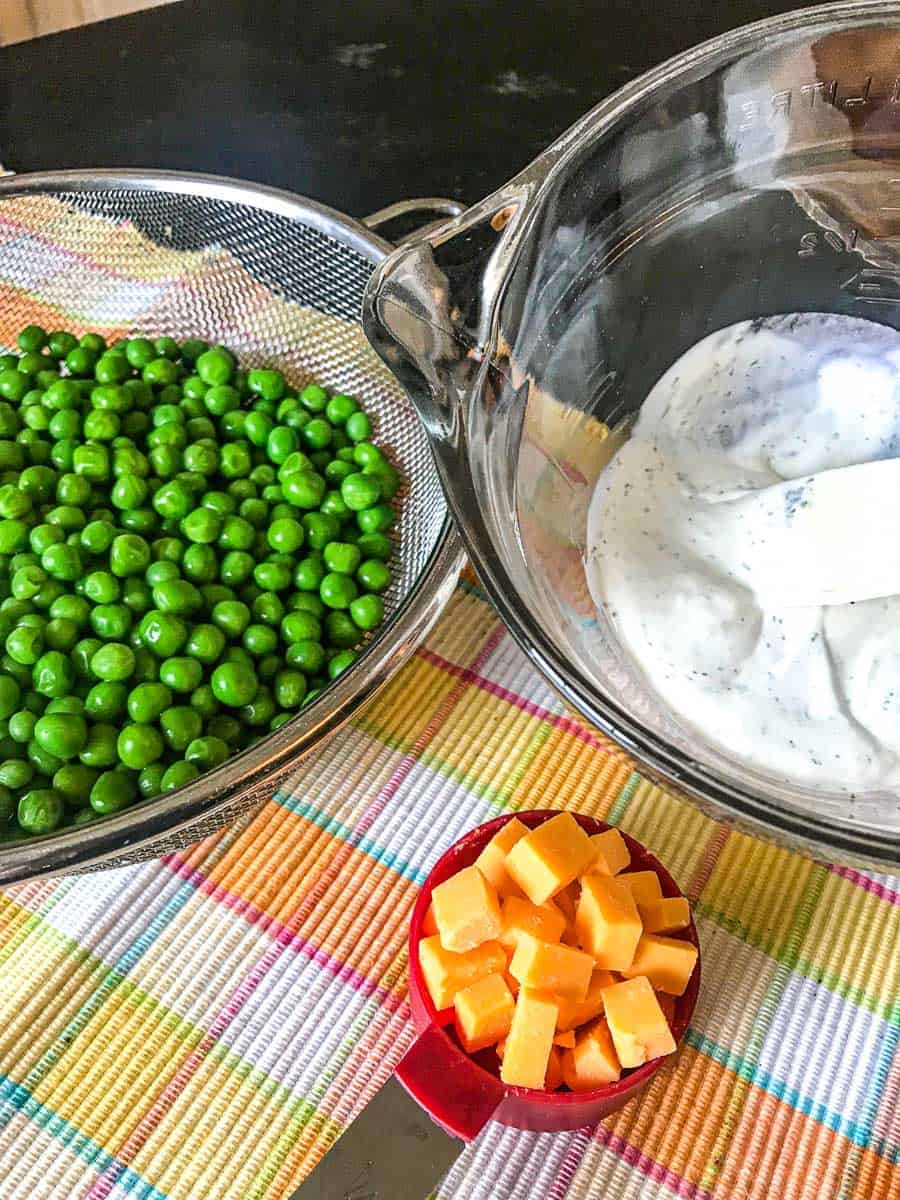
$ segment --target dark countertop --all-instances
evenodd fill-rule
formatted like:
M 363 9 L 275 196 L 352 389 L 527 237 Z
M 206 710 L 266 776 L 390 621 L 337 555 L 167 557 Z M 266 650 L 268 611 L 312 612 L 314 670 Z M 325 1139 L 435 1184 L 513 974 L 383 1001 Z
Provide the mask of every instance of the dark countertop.
M 799 5 L 768 0 L 726 0 L 698 5 L 661 0 L 548 0 L 529 4 L 496 0 L 402 3 L 395 0 L 347 0 L 338 6 L 307 0 L 185 0 L 178 3 L 0 50 L 0 161 L 18 171 L 98 166 L 166 167 L 233 175 L 285 187 L 358 215 L 411 195 L 447 195 L 473 202 L 505 181 L 592 105 L 647 67 L 729 28 Z

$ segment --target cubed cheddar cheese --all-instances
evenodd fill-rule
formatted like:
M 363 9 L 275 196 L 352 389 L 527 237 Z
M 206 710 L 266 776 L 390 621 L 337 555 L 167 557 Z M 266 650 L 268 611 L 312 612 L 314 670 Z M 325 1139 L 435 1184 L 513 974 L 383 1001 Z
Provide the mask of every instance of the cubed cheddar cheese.
M 503 947 L 496 941 L 487 942 L 465 953 L 456 953 L 445 949 L 438 934 L 419 941 L 419 962 L 425 982 L 435 1008 L 439 1011 L 449 1008 L 453 1003 L 456 993 L 484 977 L 496 972 L 502 972 L 506 966 L 506 957 Z
M 423 918 L 422 929 L 422 937 L 432 936 L 438 933 L 437 925 L 434 916 L 434 911 L 433 904 L 430 903 Z
M 629 980 L 639 976 L 645 976 L 653 988 L 679 997 L 684 993 L 697 960 L 698 954 L 697 948 L 689 941 L 653 934 L 644 934 L 639 940 L 633 960 L 628 967 L 620 970 Z
M 603 993 L 605 1016 L 619 1062 L 623 1068 L 634 1068 L 677 1049 L 667 1019 L 647 978 L 640 976 L 617 983 L 605 989 Z
M 474 863 L 494 888 L 499 898 L 511 895 L 522 896 L 521 890 L 511 879 L 506 868 L 506 856 L 515 844 L 528 833 L 527 827 L 514 816 L 499 830 L 483 849 Z
M 602 833 L 591 836 L 589 840 L 594 848 L 595 856 L 588 869 L 588 873 L 597 873 L 605 875 L 617 875 L 629 865 L 631 860 L 630 852 L 620 832 L 616 829 L 610 829 Z
M 551 901 L 539 906 L 524 898 L 509 896 L 503 902 L 501 909 L 503 924 L 498 940 L 511 950 L 515 950 L 521 932 L 528 932 L 546 942 L 559 942 L 567 921 L 558 907 Z
M 641 919 L 630 890 L 614 878 L 600 874 L 588 874 L 583 878 L 575 925 L 581 946 L 594 957 L 597 966 L 610 970 L 621 971 L 630 966 L 642 931 Z
M 574 1047 L 576 1039 L 574 1030 L 568 1030 L 564 1032 L 557 1032 L 553 1040 L 553 1045 L 563 1048 L 570 1048 Z
M 645 934 L 674 932 L 687 928 L 690 924 L 690 907 L 686 898 L 681 896 L 658 899 L 638 906 Z
M 533 904 L 543 904 L 576 879 L 595 858 L 596 852 L 588 836 L 570 813 L 564 811 L 531 830 L 515 844 L 506 857 L 506 870 Z
M 553 1091 L 560 1087 L 564 1081 L 562 1072 L 561 1057 L 559 1049 L 553 1044 L 550 1051 L 545 1075 L 544 1090 Z
M 469 1053 L 473 1053 L 497 1042 L 509 1033 L 515 1001 L 501 974 L 494 973 L 485 977 L 456 993 L 454 1000 L 455 1020 L 457 1032 L 464 1049 Z
M 502 929 L 502 920 L 499 902 L 495 890 L 476 866 L 472 865 L 459 871 L 433 889 L 432 900 L 434 916 L 441 942 L 445 949 L 458 953 L 463 953 L 498 937 Z
M 557 1026 L 558 1033 L 571 1030 L 595 1018 L 603 1012 L 602 991 L 616 981 L 612 973 L 603 969 L 594 969 L 585 998 L 580 1001 L 560 999 Z
M 539 1089 L 543 1088 L 557 1022 L 558 1006 L 554 999 L 545 993 L 535 992 L 523 987 L 518 995 L 509 1034 L 506 1039 L 501 1066 L 501 1080 L 508 1085 Z
M 509 966 L 509 973 L 518 980 L 522 988 L 547 991 L 559 997 L 579 1001 L 585 998 L 594 968 L 594 961 L 590 955 L 580 950 L 560 944 L 543 941 L 524 931 L 519 934 L 516 948 Z
M 606 1019 L 601 1017 L 590 1025 L 577 1037 L 575 1047 L 562 1053 L 562 1067 L 564 1082 L 575 1092 L 590 1091 L 618 1080 L 621 1074 L 621 1067 Z
M 628 872 L 618 876 L 619 882 L 628 887 L 639 909 L 641 905 L 648 904 L 655 900 L 662 899 L 662 892 L 659 878 L 655 871 L 646 870 L 635 872 Z

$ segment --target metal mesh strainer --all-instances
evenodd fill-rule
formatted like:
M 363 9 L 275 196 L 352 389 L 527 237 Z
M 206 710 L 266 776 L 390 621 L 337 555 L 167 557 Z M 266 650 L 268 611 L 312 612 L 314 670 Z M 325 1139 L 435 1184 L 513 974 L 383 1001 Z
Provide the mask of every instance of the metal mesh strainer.
M 49 328 L 97 329 L 111 338 L 133 333 L 220 341 L 237 350 L 242 366 L 276 364 L 294 385 L 315 379 L 332 388 L 359 396 L 374 417 L 378 442 L 389 448 L 407 483 L 398 497 L 399 517 L 393 583 L 386 597 L 386 622 L 356 663 L 293 721 L 195 784 L 99 823 L 0 847 L 0 884 L 34 875 L 137 860 L 178 848 L 224 825 L 271 792 L 298 760 L 349 716 L 395 670 L 425 634 L 451 591 L 462 562 L 426 439 L 407 396 L 368 345 L 358 320 L 366 280 L 391 247 L 359 223 L 292 195 L 234 181 L 176 173 L 96 171 L 23 176 L 0 179 L 0 345 L 11 348 L 16 331 L 32 321 Z

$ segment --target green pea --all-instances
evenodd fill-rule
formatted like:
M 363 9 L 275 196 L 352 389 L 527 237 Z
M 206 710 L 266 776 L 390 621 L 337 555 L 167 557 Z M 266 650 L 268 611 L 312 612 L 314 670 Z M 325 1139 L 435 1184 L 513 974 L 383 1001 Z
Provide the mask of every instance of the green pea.
M 190 512 L 181 522 L 181 530 L 190 541 L 201 543 L 212 543 L 218 538 L 222 528 L 222 518 L 216 513 L 205 507 L 199 507 Z
M 165 765 L 156 761 L 143 769 L 140 773 L 138 779 L 138 788 L 141 796 L 146 799 L 151 799 L 162 792 L 162 779 L 165 772 Z
M 37 717 L 25 708 L 12 713 L 9 719 L 8 734 L 15 741 L 22 744 L 26 744 L 32 739 Z
M 184 754 L 185 760 L 193 764 L 201 771 L 212 769 L 226 761 L 230 756 L 231 752 L 227 743 L 222 739 L 212 736 L 207 736 L 195 739 L 187 746 Z
M 149 546 L 143 537 L 135 534 L 120 534 L 111 542 L 109 563 L 110 569 L 115 575 L 122 577 L 143 574 L 150 562 L 150 551 Z
M 360 411 L 351 415 L 345 423 L 344 428 L 349 439 L 353 442 L 369 441 L 372 433 L 371 421 L 364 412 Z
M 367 591 L 377 593 L 385 591 L 390 585 L 392 581 L 392 573 L 383 561 L 374 558 L 361 563 L 356 573 L 356 577 L 361 586 Z
M 279 706 L 284 709 L 290 709 L 299 707 L 305 697 L 307 686 L 305 674 L 298 670 L 282 670 L 275 676 L 275 698 Z
M 306 509 L 315 509 L 322 503 L 326 490 L 326 484 L 324 478 L 319 474 L 313 471 L 300 471 L 287 476 L 282 483 L 282 490 L 286 500 L 297 508 Z
M 179 579 L 170 579 L 161 582 L 153 587 L 152 597 L 155 608 L 162 612 L 173 613 L 182 616 L 193 614 L 203 606 L 203 597 L 196 587 L 188 581 Z
M 285 659 L 289 666 L 310 675 L 315 675 L 324 667 L 326 659 L 325 649 L 319 640 L 305 639 L 289 645 L 286 652 Z M 354 640 L 356 636 L 356 630 L 354 630 Z
M 346 609 L 357 596 L 358 588 L 352 577 L 334 572 L 329 572 L 322 579 L 319 590 L 319 595 L 324 604 L 329 608 L 336 609 Z
M 168 766 L 161 779 L 161 792 L 173 791 L 189 784 L 199 777 L 200 772 L 194 763 L 180 760 Z
M 8 759 L 0 763 L 0 786 L 16 791 L 26 787 L 34 776 L 34 767 L 28 761 L 21 759 Z
M 63 799 L 65 803 L 75 808 L 84 808 L 89 804 L 90 792 L 98 776 L 98 772 L 78 762 L 66 762 L 52 776 L 53 788 Z
M 47 651 L 34 664 L 32 675 L 35 690 L 44 696 L 56 697 L 68 694 L 73 686 L 75 678 L 75 671 L 68 657 L 57 651 Z
M 217 386 L 226 384 L 232 379 L 234 372 L 234 360 L 228 352 L 218 349 L 211 349 L 201 354 L 196 360 L 195 364 L 197 373 L 201 380 L 208 386 Z
M 129 609 L 122 603 L 98 605 L 91 610 L 90 621 L 93 630 L 100 637 L 106 639 L 123 639 L 131 628 L 132 620 L 132 615 Z
M 159 722 L 162 733 L 167 745 L 174 751 L 183 752 L 189 743 L 201 735 L 202 727 L 202 720 L 199 714 L 189 707 L 185 706 L 174 706 L 167 709 L 160 715 Z
M 328 420 L 334 426 L 340 426 L 345 424 L 349 417 L 359 410 L 359 405 L 353 397 L 341 394 L 334 394 L 326 404 L 325 413 Z
M 314 384 L 310 384 L 303 389 L 300 393 L 300 401 L 309 412 L 321 412 L 325 410 L 328 402 L 329 396 L 325 389 L 318 385 Z
M 129 769 L 139 771 L 161 758 L 165 749 L 165 743 L 159 730 L 152 724 L 129 723 L 124 726 L 117 739 L 117 750 L 120 761 Z
M 354 647 L 360 640 L 360 630 L 346 611 L 332 611 L 325 617 L 325 638 L 330 647 L 342 649 Z
M 127 694 L 127 709 L 132 721 L 143 724 L 149 724 L 157 720 L 164 711 L 172 705 L 172 691 L 162 682 L 146 682 L 140 684 Z
M 93 673 L 98 679 L 108 682 L 122 682 L 126 680 L 132 675 L 135 664 L 135 658 L 134 651 L 128 646 L 121 643 L 111 642 L 101 647 L 92 658 L 90 666 Z
M 352 665 L 358 655 L 352 650 L 344 650 L 333 657 L 328 664 L 328 674 L 330 679 L 333 680 L 340 674 Z
M 228 636 L 234 638 L 240 637 L 250 620 L 250 610 L 247 605 L 240 601 L 223 601 L 216 604 L 211 611 L 211 621 Z
M 163 661 L 160 667 L 160 680 L 174 692 L 185 693 L 191 692 L 201 683 L 203 676 L 203 669 L 200 661 L 193 657 L 187 656 L 175 656 Z
M 159 658 L 168 658 L 178 653 L 188 638 L 188 627 L 178 616 L 154 609 L 144 615 L 139 625 L 138 632 L 142 646 L 151 651 Z
M 126 699 L 128 695 L 128 688 L 124 682 L 104 681 L 92 686 L 85 697 L 85 712 L 94 720 L 111 723 L 119 719 L 125 710 Z
M 254 670 L 242 663 L 228 662 L 220 665 L 213 671 L 210 682 L 214 695 L 219 702 L 231 707 L 241 707 L 251 702 L 255 696 L 258 688 L 258 681 Z
M 209 684 L 203 683 L 192 692 L 189 701 L 192 708 L 204 719 L 211 717 L 219 710 L 219 705 Z
M 80 761 L 85 765 L 92 768 L 112 767 L 118 761 L 117 745 L 118 729 L 110 723 L 98 722 L 89 726 L 87 742 L 79 755 Z
M 350 575 L 356 571 L 361 561 L 361 552 L 356 545 L 335 541 L 327 544 L 323 551 L 323 559 L 326 569 L 330 572 L 336 572 Z
M 26 833 L 37 835 L 50 833 L 57 829 L 62 822 L 64 809 L 62 797 L 53 789 L 34 789 L 25 793 L 18 802 L 17 819 L 19 825 Z
M 288 644 L 300 641 L 309 640 L 319 641 L 322 636 L 322 627 L 318 619 L 313 614 L 302 611 L 292 611 L 285 615 L 281 623 L 280 631 L 284 641 Z
M 295 569 L 293 580 L 294 586 L 300 591 L 318 591 L 325 574 L 324 562 L 321 555 L 315 552 L 308 555 L 299 563 Z
M 394 519 L 394 512 L 388 504 L 381 504 L 366 510 L 356 512 L 357 525 L 363 534 L 378 533 L 384 533 L 392 526 Z
M 224 649 L 226 642 L 226 636 L 223 629 L 214 624 L 200 623 L 192 628 L 184 648 L 184 653 L 204 664 L 212 664 L 218 661 Z
M 137 783 L 133 777 L 121 771 L 112 770 L 101 773 L 92 786 L 89 797 L 90 805 L 94 812 L 103 815 L 115 813 L 127 807 L 135 800 L 137 793 Z
M 35 740 L 42 749 L 63 761 L 76 757 L 85 747 L 88 735 L 88 728 L 84 718 L 77 714 L 67 713 L 44 714 L 37 722 L 35 728 Z

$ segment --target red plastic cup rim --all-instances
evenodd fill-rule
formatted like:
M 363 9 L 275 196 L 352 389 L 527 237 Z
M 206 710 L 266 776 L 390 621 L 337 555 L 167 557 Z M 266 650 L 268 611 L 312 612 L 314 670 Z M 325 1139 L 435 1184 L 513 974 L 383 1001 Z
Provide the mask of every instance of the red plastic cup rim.
M 435 1009 L 419 966 L 418 945 L 423 935 L 422 926 L 430 903 L 433 888 L 459 870 L 471 864 L 489 841 L 510 819 L 517 818 L 531 829 L 564 810 L 544 809 L 504 814 L 471 830 L 449 848 L 433 867 L 421 889 L 412 913 L 409 938 L 409 964 L 410 990 L 428 1018 L 416 1031 L 420 1034 L 427 1028 L 437 1029 L 450 1047 L 458 1051 L 459 1047 L 446 1030 L 453 1025 Z M 501 1087 L 505 1097 L 514 1097 L 521 1102 L 564 1109 L 605 1102 L 611 1110 L 617 1100 L 626 1101 L 672 1058 L 670 1054 L 626 1071 L 618 1081 L 588 1092 L 548 1091 L 507 1085 L 470 1055 L 470 1066 Z M 698 949 L 698 959 L 685 992 L 677 998 L 672 1033 L 677 1045 L 681 1045 L 695 1008 L 701 977 L 700 946 L 693 917 L 689 928 L 675 935 L 691 942 Z M 657 873 L 664 897 L 684 894 L 661 862 L 638 841 L 620 829 L 631 855 L 629 871 L 652 870 Z M 590 836 L 613 827 L 595 818 L 572 811 L 572 815 Z

